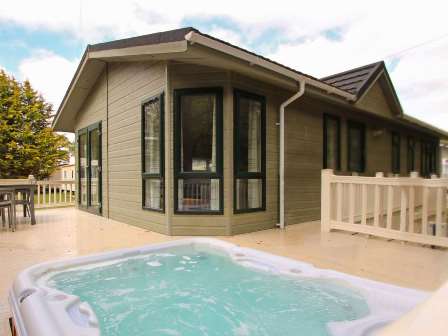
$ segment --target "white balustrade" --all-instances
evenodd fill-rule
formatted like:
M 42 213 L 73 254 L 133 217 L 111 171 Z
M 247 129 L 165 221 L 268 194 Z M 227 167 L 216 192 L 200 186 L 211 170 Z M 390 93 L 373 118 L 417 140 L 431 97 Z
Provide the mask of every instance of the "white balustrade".
M 321 212 L 321 226 L 324 233 L 333 230 L 339 230 L 362 233 L 374 236 L 437 246 L 448 247 L 448 231 L 447 227 L 448 205 L 448 179 L 434 176 L 428 179 L 418 177 L 417 173 L 413 172 L 410 177 L 384 177 L 384 173 L 377 173 L 375 177 L 333 175 L 332 169 L 324 169 L 322 173 Z
M 65 206 L 73 206 L 76 198 L 75 195 L 76 189 L 74 180 L 53 180 L 49 181 L 36 181 L 35 203 L 35 207 L 38 208 L 58 207 Z

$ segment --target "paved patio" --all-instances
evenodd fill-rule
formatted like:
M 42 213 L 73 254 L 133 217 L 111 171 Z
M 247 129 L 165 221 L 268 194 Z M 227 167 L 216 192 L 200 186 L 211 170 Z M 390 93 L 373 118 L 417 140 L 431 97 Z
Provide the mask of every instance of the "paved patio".
M 339 232 L 321 235 L 318 221 L 289 226 L 285 230 L 275 229 L 231 237 L 220 238 L 243 246 L 250 247 L 311 263 L 322 268 L 328 268 L 372 279 L 403 286 L 432 291 L 439 287 L 448 277 L 448 251 L 404 243 Z M 26 267 L 43 261 L 127 247 L 137 246 L 181 238 L 182 237 L 169 237 L 90 214 L 71 208 L 61 208 L 36 211 L 38 225 L 32 227 L 22 218 L 15 233 L 0 229 L 0 334 L 9 335 L 7 325 L 8 308 L 7 301 L 7 293 L 16 274 Z

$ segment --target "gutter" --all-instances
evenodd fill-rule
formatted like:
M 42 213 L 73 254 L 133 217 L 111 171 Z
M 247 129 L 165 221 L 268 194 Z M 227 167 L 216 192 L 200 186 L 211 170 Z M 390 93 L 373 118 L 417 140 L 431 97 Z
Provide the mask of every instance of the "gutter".
M 406 122 L 429 130 L 436 133 L 439 137 L 444 139 L 448 139 L 448 132 L 444 130 L 427 123 L 409 115 L 405 114 L 402 114 L 404 115 L 398 117 L 399 121 L 400 119 Z
M 245 50 L 216 39 L 208 37 L 194 31 L 191 31 L 185 35 L 185 39 L 192 44 L 196 43 L 210 48 L 237 58 L 248 62 L 252 66 L 256 65 L 260 67 L 277 73 L 299 82 L 303 82 L 311 86 L 319 89 L 329 94 L 333 94 L 352 102 L 356 101 L 356 96 L 338 88 L 307 76 L 301 73 L 257 55 Z
M 303 80 L 299 80 L 299 91 L 292 96 L 280 105 L 280 144 L 279 153 L 280 151 L 279 174 L 280 183 L 279 198 L 280 198 L 279 203 L 280 220 L 278 225 L 281 229 L 285 229 L 285 120 L 284 116 L 286 107 L 304 95 L 306 82 Z

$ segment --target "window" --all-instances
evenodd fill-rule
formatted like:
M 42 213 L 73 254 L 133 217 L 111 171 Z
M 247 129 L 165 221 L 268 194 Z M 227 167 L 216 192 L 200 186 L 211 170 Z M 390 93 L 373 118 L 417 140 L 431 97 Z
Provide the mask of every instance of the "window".
M 163 121 L 164 101 L 164 96 L 162 94 L 145 101 L 142 105 L 142 179 L 143 183 L 142 192 L 142 205 L 144 209 L 160 211 L 164 211 L 164 125 Z
M 407 169 L 408 173 L 415 171 L 416 167 L 415 166 L 415 157 L 416 145 L 415 138 L 411 137 L 408 137 L 407 144 Z
M 223 208 L 222 145 L 222 88 L 202 88 L 200 89 L 189 89 L 175 90 L 174 94 L 175 130 L 175 163 L 175 213 L 195 213 L 222 214 Z
M 79 182 L 78 203 L 83 207 L 87 207 L 87 199 L 88 191 L 87 193 L 88 177 L 88 169 L 87 160 L 88 162 L 87 153 L 87 133 L 85 129 L 78 132 L 78 154 L 79 158 L 78 162 L 79 168 L 78 167 L 79 175 Z
M 348 170 L 352 172 L 364 172 L 365 168 L 365 129 L 364 125 L 356 122 L 348 121 L 348 143 L 347 141 L 348 148 L 347 152 L 348 154 Z
M 421 172 L 422 176 L 428 177 L 432 174 L 437 174 L 437 154 L 438 144 L 434 141 L 422 141 L 421 148 Z
M 400 134 L 398 133 L 393 132 L 392 135 L 391 140 L 392 156 L 391 160 L 392 164 L 392 173 L 397 174 L 401 173 L 400 172 L 400 149 L 401 143 Z
M 323 148 L 323 165 L 324 169 L 331 168 L 329 169 L 340 170 L 340 119 L 337 117 L 328 115 L 324 115 Z
M 265 98 L 260 96 L 238 90 L 234 90 L 234 95 L 234 197 L 234 212 L 237 213 L 255 211 L 265 210 L 265 147 L 266 140 L 265 117 Z
M 78 180 L 78 200 L 80 208 L 82 208 L 92 213 L 101 214 L 102 208 L 102 143 L 101 122 L 99 122 L 77 131 L 78 159 L 78 169 L 79 173 Z

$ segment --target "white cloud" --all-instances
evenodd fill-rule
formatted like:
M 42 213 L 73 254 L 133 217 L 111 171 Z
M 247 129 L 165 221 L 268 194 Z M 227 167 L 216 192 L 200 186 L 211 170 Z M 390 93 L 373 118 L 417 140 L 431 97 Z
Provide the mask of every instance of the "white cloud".
M 399 59 L 398 65 L 392 69 L 390 74 L 406 113 L 433 124 L 448 131 L 448 97 L 446 93 L 448 88 L 448 37 L 425 44 L 421 43 L 448 33 L 448 27 L 443 18 L 446 5 L 433 1 L 430 6 L 429 2 L 419 5 L 407 2 L 404 8 L 396 7 L 395 1 L 385 7 L 377 4 L 358 19 L 351 22 L 345 26 L 345 31 L 340 40 L 331 40 L 322 35 L 312 36 L 301 42 L 283 44 L 273 53 L 269 57 L 307 73 L 320 77 L 384 59 L 391 61 L 395 58 Z
M 283 0 L 255 5 L 252 1 L 233 0 L 221 1 L 198 0 L 194 1 L 164 1 L 156 3 L 145 0 L 116 1 L 104 0 L 82 0 L 72 1 L 44 0 L 36 1 L 16 0 L 1 8 L 0 22 L 13 23 L 32 29 L 44 29 L 68 33 L 74 38 L 90 43 L 104 40 L 149 33 L 179 27 L 185 18 L 198 18 L 206 21 L 218 17 L 227 19 L 236 27 L 222 27 L 218 24 L 213 26 L 206 32 L 244 47 L 244 42 L 256 40 L 272 27 L 281 32 L 281 41 L 266 41 L 273 44 L 282 43 L 268 57 L 307 73 L 319 77 L 379 60 L 404 49 L 448 32 L 446 17 L 447 8 L 446 1 L 430 0 L 422 2 L 403 0 L 399 1 L 377 0 L 374 5 L 366 5 L 365 1 L 353 0 L 330 1 L 320 0 L 309 1 Z M 447 39 L 437 43 L 420 47 L 413 51 L 400 54 L 400 62 L 391 74 L 406 112 L 448 130 L 448 118 L 446 110 L 448 95 L 444 94 L 448 81 L 447 64 L 448 54 Z M 31 79 L 34 85 L 47 95 L 49 100 L 57 104 L 74 70 L 76 62 L 47 52 L 46 54 L 39 53 L 21 63 L 20 72 Z M 336 28 L 341 29 L 340 39 L 330 40 L 321 33 Z M 51 76 L 44 69 L 45 64 Z M 262 46 L 262 50 L 271 50 Z
M 79 62 L 79 59 L 69 60 L 48 50 L 37 50 L 32 56 L 21 61 L 19 65 L 19 69 L 20 79 L 24 80 L 27 79 L 31 82 L 32 86 L 40 92 L 47 101 L 53 104 L 55 109 L 57 109 L 62 99 Z
M 392 79 L 396 84 L 404 108 L 407 113 L 441 128 L 448 130 L 448 54 L 448 38 L 435 43 L 433 43 L 424 48 L 417 48 L 408 53 L 399 63 L 391 75 Z
M 326 28 L 350 22 L 358 17 L 364 10 L 364 5 L 355 0 L 346 1 L 345 7 L 340 2 L 319 0 L 304 3 L 294 0 L 278 0 L 274 3 L 258 3 L 255 7 L 253 2 L 237 0 L 217 1 L 202 0 L 190 1 L 164 1 L 156 3 L 145 0 L 116 1 L 102 0 L 90 1 L 84 0 L 68 1 L 50 0 L 31 1 L 23 0 L 16 0 L 3 7 L 0 13 L 0 21 L 5 21 L 23 25 L 31 29 L 43 28 L 56 31 L 65 31 L 91 42 L 107 37 L 129 36 L 178 27 L 185 17 L 192 17 L 209 18 L 213 16 L 227 17 L 237 24 L 239 28 L 244 28 L 244 33 L 256 38 L 261 30 L 275 26 L 282 28 L 286 37 L 294 38 L 298 35 L 302 36 L 316 33 Z
M 228 29 L 224 29 L 216 27 L 211 30 L 211 31 L 207 32 L 207 34 L 225 41 L 242 48 L 248 48 L 244 43 L 241 35 L 235 32 Z

